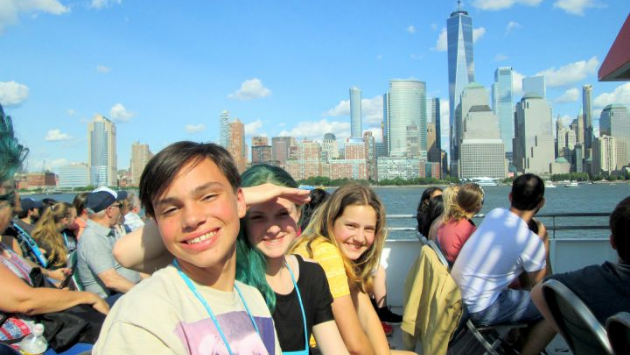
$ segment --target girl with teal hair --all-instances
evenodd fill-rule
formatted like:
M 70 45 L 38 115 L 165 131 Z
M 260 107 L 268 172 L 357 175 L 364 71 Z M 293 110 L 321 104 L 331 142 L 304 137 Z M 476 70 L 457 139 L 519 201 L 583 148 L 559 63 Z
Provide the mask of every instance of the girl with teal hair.
M 245 218 L 241 220 L 241 229 L 237 242 L 237 263 L 236 278 L 240 281 L 256 287 L 263 295 L 272 314 L 279 338 L 280 344 L 285 354 L 309 354 L 308 341 L 312 333 L 323 354 L 342 354 L 347 352 L 333 316 L 331 307 L 332 299 L 324 271 L 319 264 L 304 260 L 301 256 L 285 254 L 297 236 L 298 226 L 301 211 L 299 206 L 287 199 L 278 197 L 249 207 Z M 276 166 L 264 165 L 255 165 L 242 174 L 242 184 L 244 188 L 269 184 L 294 188 L 299 187 L 294 179 L 284 170 Z

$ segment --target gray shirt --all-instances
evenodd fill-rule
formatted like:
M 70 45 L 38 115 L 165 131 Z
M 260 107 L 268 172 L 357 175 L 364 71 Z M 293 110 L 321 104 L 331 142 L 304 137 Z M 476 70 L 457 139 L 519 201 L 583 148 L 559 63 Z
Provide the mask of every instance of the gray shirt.
M 138 283 L 141 279 L 139 273 L 122 267 L 114 258 L 112 254 L 112 250 L 116 239 L 114 231 L 88 219 L 87 224 L 78 244 L 78 259 L 76 271 L 79 273 L 80 280 L 86 291 L 94 292 L 104 299 L 110 295 L 112 291 L 106 288 L 98 274 L 113 268 L 117 273 L 133 283 Z

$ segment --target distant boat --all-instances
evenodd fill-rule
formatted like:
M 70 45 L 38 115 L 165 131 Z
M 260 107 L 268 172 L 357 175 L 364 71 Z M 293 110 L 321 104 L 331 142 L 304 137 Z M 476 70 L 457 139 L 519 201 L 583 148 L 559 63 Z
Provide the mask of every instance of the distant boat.
M 573 181 L 565 185 L 565 187 L 579 187 L 578 183 L 577 181 Z
M 550 181 L 546 181 L 544 186 L 546 187 L 544 188 L 556 188 L 556 185 L 552 184 L 554 183 Z
M 476 178 L 470 179 L 474 182 L 480 186 L 498 186 L 498 184 L 496 180 L 488 177 L 479 177 L 481 178 Z

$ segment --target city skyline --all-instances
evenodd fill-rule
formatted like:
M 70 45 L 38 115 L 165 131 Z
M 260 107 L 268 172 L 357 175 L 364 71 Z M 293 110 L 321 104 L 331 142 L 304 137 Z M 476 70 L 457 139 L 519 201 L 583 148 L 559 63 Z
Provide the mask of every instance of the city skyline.
M 350 137 L 350 111 L 348 88 L 356 86 L 362 90 L 363 127 L 380 141 L 383 100 L 390 80 L 413 78 L 426 83 L 426 96 L 441 99 L 441 148 L 447 151 L 449 110 L 446 40 L 446 20 L 457 7 L 456 1 L 437 2 L 429 7 L 419 3 L 403 2 L 383 8 L 378 2 L 365 2 L 360 12 L 350 4 L 327 3 L 262 5 L 254 2 L 220 3 L 189 2 L 186 6 L 170 7 L 159 1 L 150 8 L 131 1 L 66 1 L 49 0 L 23 7 L 13 0 L 0 4 L 0 39 L 5 50 L 0 81 L 0 102 L 13 118 L 18 137 L 31 149 L 27 168 L 32 171 L 41 170 L 44 160 L 48 168 L 88 161 L 86 128 L 96 113 L 117 123 L 118 168 L 129 168 L 132 142 L 140 141 L 156 152 L 176 140 L 219 141 L 218 117 L 225 109 L 245 124 L 246 143 L 254 136 L 283 136 L 321 140 L 328 131 L 341 140 Z M 507 66 L 514 68 L 514 105 L 522 98 L 519 79 L 543 73 L 547 83 L 547 100 L 553 108 L 553 121 L 559 115 L 567 125 L 578 114 L 582 101 L 582 85 L 592 84 L 593 126 L 597 132 L 601 108 L 611 103 L 630 104 L 630 84 L 597 82 L 596 73 L 626 17 L 629 8 L 624 1 L 506 1 L 480 0 L 463 3 L 462 8 L 472 17 L 475 60 L 475 80 L 490 91 L 496 68 Z

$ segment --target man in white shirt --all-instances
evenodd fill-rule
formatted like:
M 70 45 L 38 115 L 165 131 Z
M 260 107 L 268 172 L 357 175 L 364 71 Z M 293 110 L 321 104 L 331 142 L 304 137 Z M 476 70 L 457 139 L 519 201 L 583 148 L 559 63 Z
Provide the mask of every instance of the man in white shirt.
M 530 298 L 528 290 L 507 287 L 523 273 L 527 275 L 527 284 L 521 287 L 530 287 L 542 280 L 546 273 L 546 256 L 545 241 L 527 227 L 533 217 L 544 204 L 544 182 L 538 176 L 531 174 L 524 174 L 514 180 L 509 198 L 511 203 L 510 209 L 497 208 L 488 213 L 480 225 L 463 247 L 452 269 L 452 275 L 461 289 L 463 300 L 470 314 L 470 318 L 475 324 L 488 325 L 505 323 L 526 322 L 534 324 L 520 354 L 539 354 L 553 337 L 553 332 L 546 324 L 541 322 L 542 316 Z M 546 235 L 544 226 L 540 223 L 538 235 Z

